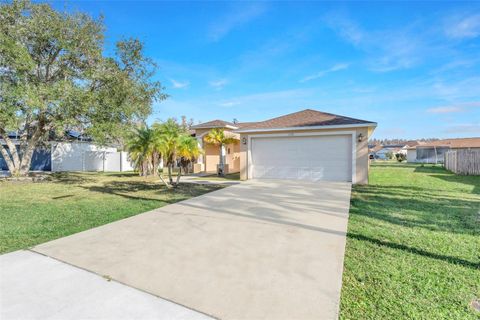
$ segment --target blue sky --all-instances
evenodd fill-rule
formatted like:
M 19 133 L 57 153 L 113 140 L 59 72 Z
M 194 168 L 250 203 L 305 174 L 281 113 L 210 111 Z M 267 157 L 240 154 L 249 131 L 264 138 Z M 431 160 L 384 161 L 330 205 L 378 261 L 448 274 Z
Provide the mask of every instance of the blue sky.
M 86 11 L 94 15 L 104 14 L 107 38 L 106 51 L 121 37 L 137 37 L 146 43 L 146 53 L 159 64 L 158 78 L 163 83 L 170 98 L 154 105 L 154 112 L 149 121 L 184 115 L 197 121 L 217 119 L 247 121 L 258 121 L 308 108 L 379 122 L 374 137 L 381 138 L 459 137 L 480 136 L 480 3 L 412 2 L 352 2 L 180 2 L 77 1 L 67 3 L 67 9 Z M 55 2 L 55 7 L 64 8 L 65 2 Z

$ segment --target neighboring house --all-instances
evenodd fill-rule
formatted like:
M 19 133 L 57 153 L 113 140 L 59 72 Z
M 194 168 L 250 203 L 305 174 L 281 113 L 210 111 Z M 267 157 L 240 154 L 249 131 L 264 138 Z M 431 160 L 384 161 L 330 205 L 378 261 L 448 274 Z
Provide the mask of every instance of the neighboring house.
M 389 160 L 388 155 L 388 153 L 392 153 L 394 155 L 398 153 L 403 153 L 407 151 L 403 151 L 403 144 L 396 144 L 394 145 L 376 145 L 371 147 L 369 151 L 370 155 L 372 155 L 373 159 L 388 160 Z
M 407 162 L 432 163 L 444 163 L 444 156 L 447 151 L 454 150 L 480 150 L 480 137 L 475 137 L 473 138 L 468 138 L 446 139 L 427 142 L 420 142 L 418 145 L 407 148 Z
M 402 150 L 403 145 L 399 144 L 401 145 L 382 145 L 380 149 L 377 151 L 376 151 L 374 155 L 375 159 L 385 160 L 389 160 L 388 155 L 388 153 L 392 153 L 394 155 Z
M 241 123 L 232 123 L 220 120 L 216 120 L 200 124 L 192 127 L 199 142 L 205 151 L 205 155 L 197 160 L 196 171 L 215 172 L 219 159 L 219 147 L 206 144 L 203 138 L 207 132 L 213 128 L 223 128 L 227 133 L 237 137 L 239 142 L 226 146 L 227 163 L 229 172 L 240 172 L 240 180 L 255 179 L 294 179 L 316 181 L 324 180 L 335 181 L 347 181 L 364 184 L 368 182 L 368 139 L 376 127 L 376 123 L 308 109 L 302 111 L 259 122 Z
M 378 145 L 369 145 L 369 159 L 376 159 L 376 153 L 382 149 L 384 147 L 380 144 L 376 144 Z
M 390 152 L 394 155 L 399 153 L 403 154 L 407 156 L 407 151 L 409 147 L 415 146 L 419 144 L 420 142 L 416 140 L 411 140 L 413 141 L 408 141 L 403 143 L 384 145 L 378 144 L 369 146 L 369 153 L 371 159 L 375 159 L 388 160 L 387 154 Z

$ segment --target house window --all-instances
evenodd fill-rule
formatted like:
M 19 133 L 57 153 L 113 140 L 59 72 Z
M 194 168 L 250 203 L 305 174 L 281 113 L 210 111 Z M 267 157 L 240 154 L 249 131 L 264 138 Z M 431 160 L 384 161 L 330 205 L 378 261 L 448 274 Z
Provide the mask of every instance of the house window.
M 230 148 L 229 149 L 228 147 L 227 152 L 229 155 L 231 151 L 230 152 Z

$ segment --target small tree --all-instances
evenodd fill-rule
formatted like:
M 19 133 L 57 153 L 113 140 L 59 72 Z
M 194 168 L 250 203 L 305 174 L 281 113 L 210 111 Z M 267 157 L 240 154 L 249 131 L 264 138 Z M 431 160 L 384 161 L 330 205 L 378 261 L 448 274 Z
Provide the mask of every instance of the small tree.
M 130 136 L 126 145 L 131 157 L 135 164 L 135 168 L 139 171 L 140 175 L 146 176 L 151 174 L 158 175 L 160 161 L 162 158 L 168 170 L 168 183 L 164 181 L 160 174 L 160 179 L 165 183 L 167 187 L 179 185 L 182 169 L 186 174 L 188 165 L 196 159 L 203 152 L 200 148 L 196 139 L 190 136 L 186 130 L 174 119 L 170 119 L 160 123 L 154 123 L 151 128 L 147 127 L 137 128 Z M 173 181 L 172 172 L 173 168 L 177 161 L 180 165 L 177 177 L 176 182 Z
M 391 151 L 390 151 L 385 154 L 387 155 L 385 155 L 388 160 L 392 160 L 394 157 L 394 153 Z
M 407 161 L 406 160 L 406 155 L 403 153 L 399 153 L 401 152 L 395 154 L 396 161 L 397 160 L 399 162 Z
M 6 148 L 0 143 L 0 152 L 5 160 L 12 175 L 26 175 L 29 171 L 33 153 L 36 147 L 47 141 L 52 134 L 61 137 L 68 129 L 75 129 L 94 138 L 100 144 L 110 141 L 116 141 L 135 124 L 143 121 L 151 112 L 152 101 L 165 99 L 160 82 L 151 80 L 155 70 L 155 64 L 144 56 L 143 44 L 137 40 L 131 39 L 117 42 L 114 56 L 103 56 L 104 27 L 102 19 L 95 19 L 83 13 L 56 12 L 49 4 L 15 1 L 0 4 L 0 137 L 6 142 Z M 20 144 L 18 149 L 8 135 L 9 130 L 20 134 Z
M 177 151 L 177 155 L 179 158 L 179 163 L 180 165 L 176 183 L 177 184 L 179 183 L 182 172 L 182 169 L 187 174 L 188 166 L 196 160 L 203 151 L 201 149 L 198 144 L 197 139 L 188 135 L 183 135 L 179 137 Z
M 140 176 L 147 176 L 151 174 L 155 176 L 157 175 L 161 158 L 160 147 L 160 142 L 156 131 L 148 127 L 143 127 L 141 128 L 136 128 L 133 133 L 129 136 L 126 144 L 126 148 L 129 153 L 130 157 L 134 164 L 135 169 L 139 172 Z
M 239 140 L 234 137 L 226 135 L 224 129 L 215 128 L 210 130 L 204 139 L 208 143 L 213 144 L 219 146 L 219 166 L 217 172 L 218 176 L 224 176 L 225 152 L 225 147 L 226 145 L 234 143 Z
M 185 134 L 180 125 L 173 119 L 170 119 L 165 122 L 161 123 L 156 123 L 152 126 L 157 133 L 159 144 L 160 152 L 161 152 L 164 163 L 167 167 L 168 172 L 168 176 L 170 185 L 173 185 L 172 171 L 176 161 L 177 157 L 178 146 L 180 137 Z

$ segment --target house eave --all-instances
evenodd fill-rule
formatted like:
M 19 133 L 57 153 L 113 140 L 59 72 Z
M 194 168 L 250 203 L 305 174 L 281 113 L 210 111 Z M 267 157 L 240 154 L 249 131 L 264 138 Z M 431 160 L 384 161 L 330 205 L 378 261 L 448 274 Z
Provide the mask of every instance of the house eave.
M 225 128 L 235 130 L 239 128 L 234 126 L 229 125 L 215 126 L 203 126 L 199 125 L 201 126 L 192 126 L 191 128 L 192 130 L 203 129 L 208 129 L 221 128 Z
M 312 126 L 290 127 L 274 128 L 244 129 L 235 130 L 236 133 L 267 132 L 293 131 L 317 130 L 322 129 L 339 129 L 371 127 L 374 128 L 378 125 L 374 122 L 370 122 L 368 123 L 357 124 L 339 125 L 332 125 Z

